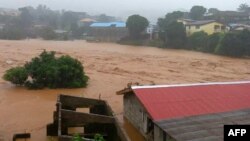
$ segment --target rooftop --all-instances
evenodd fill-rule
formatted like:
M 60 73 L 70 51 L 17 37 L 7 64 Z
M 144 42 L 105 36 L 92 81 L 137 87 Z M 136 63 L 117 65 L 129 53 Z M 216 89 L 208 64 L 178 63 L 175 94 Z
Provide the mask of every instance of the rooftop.
M 189 19 L 181 18 L 177 20 L 189 22 L 194 22 L 196 20 Z
M 213 22 L 217 22 L 214 20 L 203 20 L 201 21 L 196 21 L 188 23 L 187 25 L 203 25 L 208 24 Z
M 131 86 L 132 90 L 142 104 L 148 112 L 152 119 L 155 121 L 165 120 L 170 119 L 187 117 L 191 116 L 218 113 L 250 108 L 250 81 L 245 81 L 241 82 L 235 82 L 213 83 L 192 84 L 172 85 L 166 85 L 144 86 Z
M 82 22 L 95 22 L 96 20 L 89 18 L 85 18 L 80 20 Z
M 246 109 L 248 110 L 239 110 L 228 112 L 212 114 L 205 115 L 195 116 L 184 118 L 165 120 L 159 121 L 155 123 L 177 141 L 182 141 L 223 141 L 224 129 L 224 125 L 243 124 L 249 125 L 250 123 L 250 109 Z
M 124 22 L 105 22 L 107 23 L 101 22 L 97 22 L 93 23 L 89 26 L 92 27 L 126 27 L 126 23 Z

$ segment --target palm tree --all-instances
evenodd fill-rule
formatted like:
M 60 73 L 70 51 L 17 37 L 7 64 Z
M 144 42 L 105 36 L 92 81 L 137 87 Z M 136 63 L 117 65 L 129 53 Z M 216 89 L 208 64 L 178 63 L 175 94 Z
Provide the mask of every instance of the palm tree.
M 246 3 L 244 3 L 240 5 L 238 9 L 238 11 L 244 12 L 248 12 L 250 8 Z

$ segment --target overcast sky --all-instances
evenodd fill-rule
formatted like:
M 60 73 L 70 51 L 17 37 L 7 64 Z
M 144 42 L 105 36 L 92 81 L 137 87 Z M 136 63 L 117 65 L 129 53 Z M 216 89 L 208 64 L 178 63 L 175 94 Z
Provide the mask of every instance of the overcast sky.
M 189 11 L 193 5 L 201 5 L 207 8 L 211 8 L 212 7 L 217 8 L 221 10 L 236 10 L 238 6 L 242 3 L 246 3 L 250 6 L 250 0 L 0 0 L 0 7 L 7 8 L 17 8 L 27 6 L 31 6 L 35 7 L 40 4 L 44 4 L 54 10 L 59 10 L 63 9 L 68 10 L 81 11 L 86 12 L 92 14 L 98 14 L 105 13 L 112 16 L 121 17 L 125 18 L 129 15 L 134 14 L 139 14 L 144 16 L 151 20 L 155 20 L 159 17 L 164 16 L 168 12 L 176 10 Z

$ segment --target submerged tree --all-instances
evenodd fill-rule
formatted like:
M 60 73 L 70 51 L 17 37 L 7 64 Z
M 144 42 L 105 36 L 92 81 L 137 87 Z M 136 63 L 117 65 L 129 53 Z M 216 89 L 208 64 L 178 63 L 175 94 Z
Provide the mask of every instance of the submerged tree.
M 205 48 L 207 43 L 208 35 L 207 33 L 203 31 L 198 31 L 200 32 L 196 32 L 192 34 L 192 35 L 188 37 L 189 49 L 198 50 L 200 51 L 204 49 L 202 48 Z
M 6 72 L 3 78 L 6 80 L 18 85 L 24 85 L 28 87 L 28 88 L 37 89 L 46 87 L 53 88 L 73 88 L 86 87 L 87 85 L 88 78 L 85 74 L 84 69 L 81 63 L 77 60 L 68 56 L 62 56 L 58 58 L 55 57 L 55 52 L 48 52 L 44 51 L 37 57 L 33 58 L 30 62 L 26 63 L 24 67 L 20 67 L 14 68 L 11 69 Z M 30 77 L 30 79 L 27 78 Z
M 12 68 L 6 71 L 5 76 L 4 74 L 3 79 L 9 81 L 14 84 L 19 85 L 24 85 L 24 84 L 26 81 L 28 77 L 28 73 L 26 69 L 23 67 L 14 67 L 16 68 Z

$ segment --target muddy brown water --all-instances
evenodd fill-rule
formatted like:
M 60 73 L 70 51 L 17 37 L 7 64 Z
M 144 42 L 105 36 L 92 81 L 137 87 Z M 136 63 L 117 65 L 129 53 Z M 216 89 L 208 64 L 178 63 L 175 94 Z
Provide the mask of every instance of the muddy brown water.
M 50 41 L 34 40 L 12 41 L 0 40 L 0 77 L 3 75 L 6 70 L 12 67 L 23 65 L 24 63 L 40 53 L 45 49 L 51 51 L 56 51 L 58 55 L 70 55 L 78 59 L 83 63 L 86 73 L 90 78 L 88 87 L 79 89 L 60 89 L 28 90 L 22 87 L 17 87 L 5 81 L 1 78 L 0 79 L 0 139 L 8 141 L 12 139 L 13 133 L 26 132 L 30 132 L 32 137 L 31 141 L 43 141 L 47 140 L 45 126 L 52 121 L 53 113 L 55 106 L 56 98 L 58 94 L 67 94 L 76 96 L 80 96 L 92 98 L 100 98 L 108 101 L 116 115 L 119 117 L 120 121 L 128 132 L 133 141 L 140 141 L 141 139 L 136 131 L 132 126 L 123 121 L 122 115 L 123 109 L 123 103 L 122 96 L 116 95 L 116 91 L 123 89 L 130 82 L 138 82 L 142 84 L 166 84 L 189 83 L 221 81 L 229 81 L 250 80 L 250 60 L 225 57 L 189 51 L 153 48 L 149 47 L 141 47 L 125 46 L 109 43 L 88 43 L 84 41 Z

